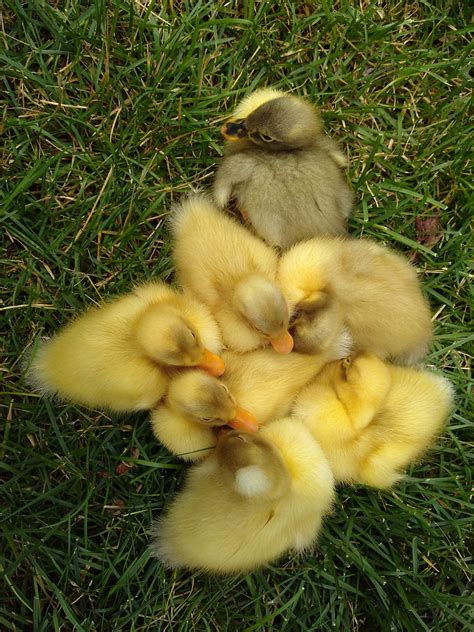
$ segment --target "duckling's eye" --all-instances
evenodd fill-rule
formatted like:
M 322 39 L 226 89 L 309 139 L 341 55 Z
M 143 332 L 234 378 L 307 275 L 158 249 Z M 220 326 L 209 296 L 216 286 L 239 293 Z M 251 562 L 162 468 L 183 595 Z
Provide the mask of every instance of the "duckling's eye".
M 273 142 L 274 140 L 273 138 L 267 135 L 263 134 L 259 134 L 259 138 L 264 142 L 269 143 L 269 142 Z
M 190 328 L 189 332 L 191 336 L 191 337 L 195 343 L 197 340 L 196 335 Z

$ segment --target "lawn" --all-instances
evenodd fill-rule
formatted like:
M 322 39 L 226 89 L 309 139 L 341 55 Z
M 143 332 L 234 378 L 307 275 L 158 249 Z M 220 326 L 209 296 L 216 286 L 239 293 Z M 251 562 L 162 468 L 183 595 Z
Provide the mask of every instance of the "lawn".
M 1 630 L 130 630 L 357 630 L 372 631 L 468 630 L 473 623 L 469 584 L 472 549 L 472 506 L 470 500 L 473 425 L 469 418 L 472 342 L 468 261 L 472 251 L 472 179 L 468 159 L 474 133 L 467 114 L 471 98 L 469 15 L 463 2 L 431 1 L 212 2 L 101 0 L 4 0 L 1 27 L 0 69 L 2 74 L 1 199 L 2 280 L 0 306 L 5 343 L 2 373 L 1 507 L 2 513 L 0 624 Z M 320 108 L 327 130 L 340 141 L 350 160 L 349 176 L 358 202 L 349 226 L 353 236 L 367 235 L 413 258 L 436 316 L 436 336 L 428 362 L 449 377 L 457 389 L 456 409 L 441 440 L 396 489 L 382 494 L 365 488 L 342 487 L 314 554 L 288 558 L 247 576 L 221 578 L 163 568 L 148 555 L 149 529 L 182 482 L 186 468 L 154 441 L 145 415 L 113 416 L 38 397 L 24 382 L 23 368 L 37 336 L 49 335 L 83 307 L 128 290 L 134 282 L 151 278 L 174 279 L 166 216 L 171 203 L 192 187 L 209 187 L 222 147 L 219 128 L 226 115 L 249 89 L 269 84 L 310 97 Z

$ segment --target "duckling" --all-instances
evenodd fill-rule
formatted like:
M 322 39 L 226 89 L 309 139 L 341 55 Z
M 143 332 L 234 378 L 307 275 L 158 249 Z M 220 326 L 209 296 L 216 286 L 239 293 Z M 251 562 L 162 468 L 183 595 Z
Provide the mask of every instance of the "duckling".
M 251 224 L 256 233 L 271 245 L 285 250 L 297 242 L 318 235 L 337 235 L 346 233 L 346 221 L 352 209 L 353 197 L 341 168 L 346 165 L 346 160 L 336 144 L 323 133 L 320 117 L 312 104 L 300 97 L 270 88 L 259 90 L 245 98 L 237 108 L 231 120 L 223 126 L 221 133 L 229 143 L 215 177 L 214 198 L 219 208 L 225 208 L 232 199 L 236 201 L 244 218 Z
M 391 358 L 399 363 L 406 364 L 417 362 L 427 353 L 433 330 L 428 302 L 424 296 L 415 270 L 405 258 L 387 248 L 365 239 L 315 238 L 296 245 L 280 258 L 278 279 L 292 314 L 293 324 L 291 331 L 295 342 L 295 350 L 303 352 L 315 352 L 333 327 L 339 328 L 342 320 L 354 340 L 354 349 L 371 351 L 383 358 Z
M 350 358 L 328 364 L 313 382 L 301 392 L 296 401 L 293 414 L 303 420 L 323 449 L 337 482 L 359 483 L 382 489 L 393 485 L 403 477 L 404 470 L 426 451 L 447 420 L 453 404 L 453 389 L 448 380 L 441 376 L 425 371 L 390 365 L 373 354 L 361 352 Z
M 222 360 L 217 354 L 221 348 L 221 340 L 218 328 L 208 309 L 194 298 L 174 290 L 159 282 L 152 282 L 137 287 L 131 292 L 99 307 L 90 309 L 65 326 L 50 340 L 42 344 L 33 358 L 29 373 L 30 382 L 40 390 L 91 407 L 104 407 L 113 411 L 132 411 L 152 408 L 164 395 L 172 369 L 178 367 L 201 367 L 216 375 L 221 375 L 225 369 Z
M 201 371 L 189 371 L 177 375 L 171 381 L 165 398 L 162 404 L 152 411 L 151 418 L 152 429 L 155 436 L 168 450 L 188 461 L 200 460 L 208 455 L 208 449 L 215 446 L 217 440 L 216 429 L 226 424 L 231 427 L 255 433 L 258 429 L 257 420 L 251 413 L 239 407 L 226 385 L 221 381 Z
M 157 439 L 173 453 L 188 461 L 196 461 L 208 456 L 208 450 L 216 445 L 217 438 L 216 429 L 224 424 L 250 432 L 257 431 L 258 426 L 286 415 L 290 410 L 296 396 L 319 372 L 328 361 L 347 356 L 350 349 L 350 340 L 343 330 L 337 344 L 319 354 L 312 356 L 296 353 L 286 355 L 276 354 L 270 349 L 256 350 L 243 355 L 225 350 L 222 355 L 226 370 L 221 381 L 197 371 L 181 374 L 172 379 L 164 402 L 152 412 L 151 421 L 153 431 Z
M 302 422 L 296 419 L 286 418 L 273 422 L 255 435 L 234 430 L 220 435 L 215 451 L 208 459 L 190 469 L 185 486 L 172 503 L 167 513 L 157 524 L 152 545 L 153 554 L 169 566 L 204 570 L 222 574 L 247 572 L 276 559 L 289 550 L 303 551 L 312 545 L 320 530 L 323 517 L 330 511 L 334 495 L 333 476 L 322 451 Z
M 223 380 L 240 405 L 249 410 L 257 417 L 259 424 L 263 425 L 288 414 L 295 398 L 302 388 L 311 382 L 328 362 L 347 356 L 351 348 L 351 339 L 342 327 L 338 336 L 331 344 L 321 349 L 319 353 L 310 355 L 294 352 L 288 355 L 275 354 L 271 349 L 259 349 L 243 355 L 225 350 L 222 355 L 226 368 Z
M 182 287 L 193 293 L 210 308 L 221 329 L 225 344 L 231 349 L 240 352 L 247 352 L 270 343 L 278 353 L 288 353 L 292 350 L 293 342 L 288 330 L 288 308 L 280 290 L 275 281 L 277 266 L 277 253 L 229 217 L 221 213 L 204 195 L 193 195 L 176 207 L 171 221 L 175 239 L 174 255 L 178 280 Z

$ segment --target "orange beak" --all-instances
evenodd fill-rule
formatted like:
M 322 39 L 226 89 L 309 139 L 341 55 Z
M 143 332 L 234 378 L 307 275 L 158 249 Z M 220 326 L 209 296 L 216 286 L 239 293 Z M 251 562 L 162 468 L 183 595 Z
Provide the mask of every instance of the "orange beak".
M 235 418 L 228 422 L 229 426 L 234 429 L 249 432 L 257 432 L 259 427 L 257 420 L 253 414 L 237 406 Z
M 224 373 L 225 367 L 223 360 L 217 355 L 205 349 L 202 356 L 201 360 L 198 366 L 208 372 L 210 375 L 218 377 Z
M 275 351 L 282 354 L 287 354 L 291 352 L 293 348 L 294 344 L 293 338 L 289 332 L 285 331 L 284 333 L 279 336 L 270 339 L 271 344 Z

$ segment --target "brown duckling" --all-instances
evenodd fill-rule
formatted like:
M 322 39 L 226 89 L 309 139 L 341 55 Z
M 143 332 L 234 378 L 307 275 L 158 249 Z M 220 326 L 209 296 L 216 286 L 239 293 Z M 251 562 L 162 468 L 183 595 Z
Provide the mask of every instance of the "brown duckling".
M 251 225 L 256 233 L 271 245 L 285 250 L 297 242 L 318 235 L 337 235 L 346 233 L 346 222 L 353 205 L 353 197 L 341 167 L 345 166 L 346 161 L 337 144 L 323 133 L 320 117 L 312 104 L 300 97 L 270 88 L 255 91 L 241 102 L 230 121 L 223 126 L 222 134 L 229 142 L 216 175 L 214 186 L 214 198 L 219 208 L 224 208 L 234 199 L 243 216 Z

